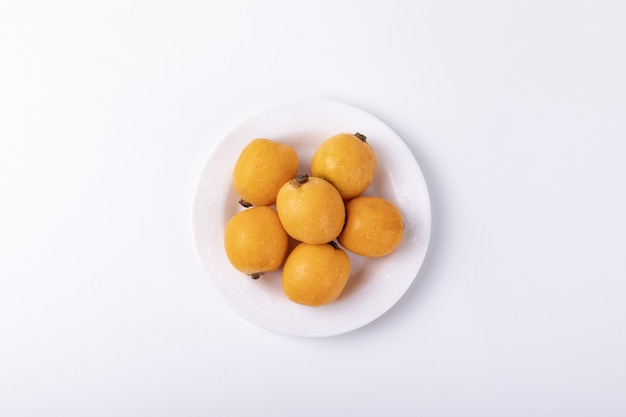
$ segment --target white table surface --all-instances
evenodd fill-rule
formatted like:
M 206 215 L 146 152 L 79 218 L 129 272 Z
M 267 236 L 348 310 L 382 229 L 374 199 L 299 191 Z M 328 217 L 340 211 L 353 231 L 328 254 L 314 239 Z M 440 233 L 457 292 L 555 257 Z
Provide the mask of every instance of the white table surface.
M 41 416 L 622 416 L 626 415 L 626 48 L 625 3 L 618 1 L 318 1 L 305 3 L 282 1 L 116 1 L 1 2 L 0 15 L 0 416 Z M 198 262 L 190 226 L 194 186 L 206 160 L 223 133 L 261 107 L 296 98 L 328 98 L 357 106 L 379 117 L 406 141 L 424 172 L 432 198 L 433 224 L 430 251 L 414 283 L 396 305 L 372 324 L 340 336 L 313 339 L 274 334 L 243 319 L 225 304 Z

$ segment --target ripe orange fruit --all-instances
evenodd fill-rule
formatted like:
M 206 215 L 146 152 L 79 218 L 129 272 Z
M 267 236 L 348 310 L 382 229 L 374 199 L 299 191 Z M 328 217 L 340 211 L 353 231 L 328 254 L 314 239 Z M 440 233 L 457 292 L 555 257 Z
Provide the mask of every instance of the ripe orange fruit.
M 376 171 L 376 156 L 372 147 L 366 140 L 365 136 L 359 133 L 353 134 L 341 133 L 332 136 L 324 141 L 317 149 L 311 161 L 311 175 L 327 180 L 337 188 L 344 200 L 349 200 L 362 194 L 372 182 Z
M 333 242 L 329 244 L 314 245 L 303 243 L 298 244 L 287 257 L 283 268 L 282 281 L 283 291 L 291 301 L 308 306 L 319 306 L 335 301 L 343 290 L 349 278 L 350 270 L 350 261 L 348 255 Z
M 350 252 L 367 257 L 380 257 L 391 253 L 401 242 L 404 232 L 404 225 L 402 216 L 398 208 L 391 202 L 381 197 L 361 196 L 349 201 L 346 205 L 346 224 L 338 239 L 339 243 Z
M 241 152 L 233 170 L 233 184 L 237 193 L 242 200 L 242 205 L 252 205 L 256 206 L 271 205 L 275 203 L 277 192 L 285 182 L 297 175 L 299 163 L 297 153 L 291 146 L 263 138 L 258 138 L 251 141 Z
M 319 178 L 311 177 L 304 175 L 300 175 L 285 183 L 279 190 L 276 201 L 276 207 L 281 223 L 288 234 L 295 239 L 310 244 L 318 244 L 327 243 L 335 239 L 343 228 L 345 220 L 345 208 L 344 203 L 338 191 L 328 182 Z
M 286 257 L 288 246 L 288 237 L 282 226 L 275 210 L 267 206 L 258 206 L 239 212 L 232 217 L 226 225 L 224 237 L 224 245 L 227 256 L 232 265 L 238 270 L 256 279 L 265 272 L 273 271 L 279 269 Z

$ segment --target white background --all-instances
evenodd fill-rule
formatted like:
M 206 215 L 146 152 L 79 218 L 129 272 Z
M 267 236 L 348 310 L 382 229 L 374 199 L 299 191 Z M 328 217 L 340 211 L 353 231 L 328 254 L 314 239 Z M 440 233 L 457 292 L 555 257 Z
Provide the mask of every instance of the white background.
M 248 1 L 0 2 L 0 416 L 529 416 L 626 416 L 626 166 L 626 32 L 624 3 L 619 1 Z M 228 308 L 203 271 L 195 251 L 191 227 L 191 208 L 195 184 L 203 165 L 223 133 L 256 110 L 281 100 L 307 97 L 340 100 L 375 114 L 405 139 L 422 168 L 432 196 L 433 226 L 430 250 L 419 276 L 399 303 L 372 324 L 338 337 L 314 339 L 278 335 L 250 323 Z

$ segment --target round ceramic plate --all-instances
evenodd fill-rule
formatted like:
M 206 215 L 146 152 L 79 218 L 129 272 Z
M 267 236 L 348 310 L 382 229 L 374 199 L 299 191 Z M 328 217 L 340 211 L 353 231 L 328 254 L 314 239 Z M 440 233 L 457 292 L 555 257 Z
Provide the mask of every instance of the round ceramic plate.
M 415 278 L 425 258 L 430 236 L 431 216 L 429 195 L 422 173 L 411 151 L 398 135 L 374 116 L 352 106 L 328 100 L 302 100 L 281 104 L 264 110 L 243 121 L 223 137 L 208 159 L 198 181 L 193 208 L 193 228 L 197 250 L 201 261 L 210 279 L 231 307 L 244 318 L 264 328 L 285 334 L 314 337 L 331 336 L 354 330 L 371 322 L 383 314 L 401 298 Z M 340 297 L 332 303 L 318 307 L 303 306 L 288 300 L 282 291 L 280 270 L 264 274 L 259 280 L 254 280 L 234 269 L 227 259 L 223 245 L 223 234 L 227 221 L 242 208 L 232 185 L 232 170 L 241 150 L 254 138 L 262 137 L 290 145 L 299 153 L 300 173 L 308 173 L 311 158 L 315 150 L 327 137 L 340 132 L 363 133 L 377 155 L 377 169 L 374 181 L 364 194 L 383 197 L 395 203 L 401 211 L 405 225 L 405 234 L 398 248 L 392 254 L 379 258 L 364 258 L 350 253 L 351 271 L 349 282 Z

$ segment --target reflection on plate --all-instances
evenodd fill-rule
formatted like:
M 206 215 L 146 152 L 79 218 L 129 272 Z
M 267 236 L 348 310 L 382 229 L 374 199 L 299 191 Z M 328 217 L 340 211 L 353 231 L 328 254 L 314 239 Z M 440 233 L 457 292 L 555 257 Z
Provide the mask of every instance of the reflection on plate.
M 400 299 L 415 278 L 424 260 L 430 236 L 431 216 L 429 195 L 421 170 L 408 147 L 388 126 L 364 111 L 342 103 L 325 100 L 302 100 L 286 103 L 261 111 L 238 125 L 223 138 L 207 161 L 198 181 L 193 208 L 193 228 L 198 255 L 208 276 L 230 306 L 244 318 L 264 328 L 285 334 L 314 337 L 337 335 L 364 326 L 382 315 Z M 393 201 L 402 212 L 405 224 L 405 235 L 399 247 L 391 254 L 383 258 L 368 259 L 351 254 L 351 277 L 342 295 L 333 303 L 319 307 L 307 307 L 290 302 L 282 292 L 280 271 L 267 273 L 257 280 L 253 280 L 234 269 L 227 259 L 223 246 L 224 227 L 231 216 L 242 209 L 232 186 L 232 170 L 241 150 L 254 138 L 263 137 L 289 144 L 295 148 L 300 158 L 300 173 L 308 173 L 310 160 L 315 150 L 323 140 L 338 132 L 362 132 L 376 152 L 378 165 L 375 180 L 364 195 L 376 195 Z

